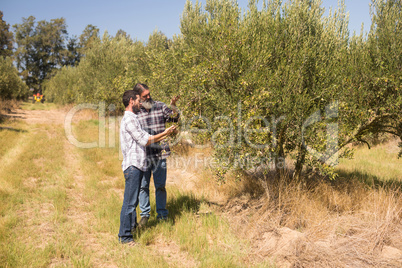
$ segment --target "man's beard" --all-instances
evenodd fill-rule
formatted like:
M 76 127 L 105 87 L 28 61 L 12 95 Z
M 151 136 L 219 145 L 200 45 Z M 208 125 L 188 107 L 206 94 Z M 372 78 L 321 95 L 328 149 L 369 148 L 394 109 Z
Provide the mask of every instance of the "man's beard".
M 132 109 L 133 113 L 138 113 L 140 111 L 140 107 L 138 106 L 134 106 L 136 105 L 132 106 Z
M 142 102 L 142 107 L 143 107 L 148 110 L 152 109 L 153 105 L 153 101 L 152 98 L 151 98 L 147 99 L 148 100 Z

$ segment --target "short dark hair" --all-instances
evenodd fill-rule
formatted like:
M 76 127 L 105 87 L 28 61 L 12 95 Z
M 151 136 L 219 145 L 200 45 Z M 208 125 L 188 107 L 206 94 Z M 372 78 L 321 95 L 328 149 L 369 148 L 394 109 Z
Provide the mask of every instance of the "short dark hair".
M 134 99 L 133 100 L 137 99 L 137 95 L 140 95 L 133 90 L 128 90 L 124 92 L 122 100 L 125 107 L 127 107 L 129 105 L 130 99 Z
M 141 95 L 145 90 L 149 90 L 148 86 L 145 84 L 141 83 L 137 83 L 133 88 L 133 92 L 134 91 L 139 95 Z

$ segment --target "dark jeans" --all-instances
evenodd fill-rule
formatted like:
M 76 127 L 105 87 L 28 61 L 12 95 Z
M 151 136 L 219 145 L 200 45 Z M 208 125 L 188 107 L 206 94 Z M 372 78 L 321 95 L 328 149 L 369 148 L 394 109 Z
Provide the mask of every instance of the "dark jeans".
M 144 173 L 141 184 L 141 188 L 139 196 L 139 200 L 140 202 L 139 206 L 141 210 L 141 217 L 150 217 L 150 212 L 151 208 L 150 203 L 149 190 L 151 173 L 152 171 L 155 189 L 156 209 L 157 214 L 157 218 L 166 218 L 168 215 L 168 210 L 166 209 L 167 195 L 165 185 L 166 187 L 166 180 L 167 172 L 166 159 L 160 159 L 150 163 L 149 167 Z
M 136 213 L 136 208 L 138 204 L 139 193 L 141 184 L 141 180 L 144 172 L 133 166 L 129 166 L 124 172 L 125 182 L 124 198 L 120 216 L 120 227 L 118 236 L 120 242 L 125 243 L 133 241 L 132 229 L 135 229 L 137 224 Z

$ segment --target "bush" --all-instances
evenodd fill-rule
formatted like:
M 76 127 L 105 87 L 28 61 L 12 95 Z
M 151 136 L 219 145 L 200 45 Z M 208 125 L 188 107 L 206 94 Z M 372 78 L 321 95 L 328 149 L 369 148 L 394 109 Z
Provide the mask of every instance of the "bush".
M 0 97 L 4 99 L 23 99 L 27 97 L 28 93 L 28 87 L 21 79 L 18 74 L 17 69 L 13 65 L 12 59 L 7 57 L 6 58 L 0 57 Z

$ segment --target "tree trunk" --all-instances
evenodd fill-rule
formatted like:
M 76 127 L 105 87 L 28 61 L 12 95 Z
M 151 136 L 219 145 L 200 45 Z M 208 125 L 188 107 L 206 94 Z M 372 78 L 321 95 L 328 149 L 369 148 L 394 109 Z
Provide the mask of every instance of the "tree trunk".
M 300 144 L 297 159 L 295 166 L 295 169 L 293 175 L 293 179 L 298 181 L 301 179 L 301 175 L 305 160 L 306 152 L 305 147 L 304 149 L 303 144 Z
M 275 156 L 275 173 L 281 175 L 283 174 L 286 167 L 284 149 L 283 150 L 284 142 L 284 133 L 286 129 L 286 127 L 283 127 L 280 133 L 278 141 L 276 145 Z

